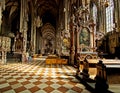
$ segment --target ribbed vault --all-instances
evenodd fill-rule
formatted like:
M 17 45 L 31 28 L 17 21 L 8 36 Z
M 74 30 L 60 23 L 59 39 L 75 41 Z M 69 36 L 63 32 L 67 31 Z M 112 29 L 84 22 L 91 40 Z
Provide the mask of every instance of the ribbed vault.
M 59 0 L 36 0 L 37 11 L 37 15 L 40 16 L 41 20 L 42 18 L 43 24 L 49 23 L 47 22 L 51 23 L 56 29 L 56 20 L 58 19 L 59 5 Z
M 49 40 L 55 39 L 55 30 L 53 26 L 49 23 L 47 23 L 42 27 L 41 31 L 42 33 L 42 37 Z

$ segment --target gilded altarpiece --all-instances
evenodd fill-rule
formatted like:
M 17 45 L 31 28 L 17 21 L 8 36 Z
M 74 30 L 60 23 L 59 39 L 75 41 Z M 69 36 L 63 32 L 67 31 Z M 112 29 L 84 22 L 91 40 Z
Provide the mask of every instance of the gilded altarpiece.
M 77 24 L 79 36 L 77 37 L 79 42 L 77 50 L 78 49 L 80 49 L 76 52 L 79 53 L 80 53 L 80 55 L 81 59 L 85 60 L 83 59 L 88 55 L 89 55 L 93 58 L 97 58 L 96 45 L 96 41 L 95 43 L 96 37 L 95 38 L 96 33 L 95 28 L 96 25 L 92 16 L 90 13 L 91 9 L 90 11 L 89 5 L 86 5 L 86 3 L 83 7 L 79 7 L 77 11 L 76 12 L 75 19 L 75 23 Z
M 86 52 L 90 51 L 90 32 L 87 28 L 83 28 L 80 33 L 79 38 L 80 49 L 82 52 Z

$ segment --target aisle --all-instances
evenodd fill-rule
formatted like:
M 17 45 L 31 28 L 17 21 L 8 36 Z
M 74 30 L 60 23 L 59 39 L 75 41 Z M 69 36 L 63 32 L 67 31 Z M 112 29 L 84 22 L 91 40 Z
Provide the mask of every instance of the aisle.
M 6 65 L 0 65 L 0 93 L 90 93 L 90 92 L 86 90 L 84 86 L 74 77 L 76 72 L 76 71 L 73 67 L 67 66 L 62 66 L 62 68 L 58 66 L 57 66 L 50 68 L 50 67 L 45 65 L 45 62 L 41 60 L 37 60 L 37 61 L 29 63 L 30 64 L 22 63 L 9 63 Z

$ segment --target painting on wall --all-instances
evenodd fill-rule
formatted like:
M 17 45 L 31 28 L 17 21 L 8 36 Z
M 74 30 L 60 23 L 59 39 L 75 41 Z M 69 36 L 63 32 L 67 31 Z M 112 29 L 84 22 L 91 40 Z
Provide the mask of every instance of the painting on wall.
M 79 43 L 81 47 L 82 45 L 82 51 L 88 51 L 88 47 L 90 46 L 90 33 L 89 29 L 85 28 L 83 28 L 80 33 L 79 38 Z

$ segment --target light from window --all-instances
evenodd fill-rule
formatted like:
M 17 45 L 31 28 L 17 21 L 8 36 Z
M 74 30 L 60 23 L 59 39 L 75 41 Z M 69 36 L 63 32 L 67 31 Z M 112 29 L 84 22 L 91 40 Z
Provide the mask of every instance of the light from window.
M 95 24 L 96 24 L 97 16 L 97 8 L 95 4 L 93 6 L 93 19 Z M 94 33 L 96 31 L 96 27 L 95 26 Z
M 113 30 L 113 24 L 114 26 L 113 21 L 113 13 L 114 5 L 113 0 L 109 0 L 109 5 L 106 9 L 106 31 L 109 32 Z

